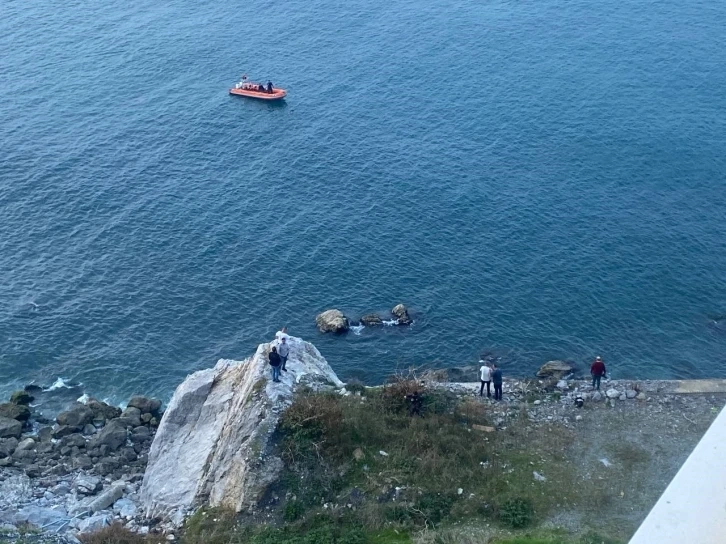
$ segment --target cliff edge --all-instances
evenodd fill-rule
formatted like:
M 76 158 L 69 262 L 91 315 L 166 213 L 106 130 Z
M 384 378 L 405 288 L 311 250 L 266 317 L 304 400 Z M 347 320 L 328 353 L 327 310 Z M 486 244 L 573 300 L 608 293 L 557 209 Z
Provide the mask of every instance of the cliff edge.
M 294 390 L 302 384 L 317 389 L 328 387 L 337 389 L 344 386 L 314 345 L 290 336 L 290 355 L 280 383 L 272 383 L 267 356 L 273 344 L 261 344 L 253 356 L 243 361 L 220 360 L 214 368 L 199 371 L 189 376 L 177 388 L 163 416 L 151 448 L 141 491 L 141 503 L 148 517 L 170 518 L 180 521 L 186 512 L 201 504 L 231 508 L 238 512 L 254 507 L 269 484 L 276 480 L 282 467 L 282 461 L 268 452 L 268 443 L 282 412 L 291 403 Z

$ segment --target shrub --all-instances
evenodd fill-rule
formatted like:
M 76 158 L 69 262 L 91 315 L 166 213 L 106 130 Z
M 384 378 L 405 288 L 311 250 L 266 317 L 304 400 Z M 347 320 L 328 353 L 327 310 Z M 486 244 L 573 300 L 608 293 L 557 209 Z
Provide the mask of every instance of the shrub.
M 119 523 L 115 523 L 92 533 L 85 533 L 78 536 L 78 538 L 82 544 L 146 544 L 152 541 L 150 537 L 140 535 L 126 528 Z
M 297 520 L 301 518 L 305 512 L 305 508 L 301 501 L 290 501 L 285 505 L 283 513 L 283 517 L 286 522 L 292 522 Z
M 522 528 L 528 526 L 534 520 L 534 509 L 531 500 L 523 498 L 515 498 L 506 501 L 499 506 L 499 519 L 504 523 L 513 528 Z
M 345 389 L 351 393 L 355 393 L 359 392 L 361 395 L 365 395 L 366 391 L 365 385 L 359 380 L 354 379 L 349 381 L 349 382 L 345 384 Z

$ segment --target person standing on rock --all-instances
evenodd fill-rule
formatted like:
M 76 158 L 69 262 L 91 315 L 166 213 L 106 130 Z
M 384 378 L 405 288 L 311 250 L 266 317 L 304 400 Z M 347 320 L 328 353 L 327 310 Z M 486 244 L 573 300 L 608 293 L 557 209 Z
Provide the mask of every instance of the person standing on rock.
M 289 343 L 289 336 L 287 333 L 287 328 L 284 326 L 282 329 L 275 334 L 277 346 L 281 343 L 283 339 L 287 342 Z
M 280 338 L 280 343 L 278 347 L 278 351 L 281 361 L 281 370 L 287 372 L 286 365 L 287 359 L 289 355 L 290 350 L 290 346 L 287 342 L 287 335 Z
M 502 400 L 502 387 L 503 381 L 502 372 L 495 363 L 492 363 L 491 368 L 491 376 L 494 388 L 494 400 Z
M 480 362 L 482 365 L 480 369 L 480 379 L 481 383 L 480 392 L 479 396 L 483 396 L 484 387 L 486 383 L 487 397 L 490 398 L 491 394 L 490 390 L 492 370 L 486 363 L 485 361 L 481 360 Z
M 600 356 L 597 356 L 591 367 L 592 383 L 592 387 L 600 391 L 600 386 L 601 378 L 606 375 L 606 369 L 605 365 Z
M 280 376 L 281 357 L 277 351 L 277 348 L 273 346 L 269 354 L 269 364 L 271 365 L 272 369 L 273 382 L 280 382 L 279 376 Z

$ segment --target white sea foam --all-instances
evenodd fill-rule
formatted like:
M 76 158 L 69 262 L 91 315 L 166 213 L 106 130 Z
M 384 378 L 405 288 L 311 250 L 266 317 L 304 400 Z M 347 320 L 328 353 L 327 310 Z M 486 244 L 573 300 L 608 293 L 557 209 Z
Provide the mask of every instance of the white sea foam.
M 362 330 L 366 327 L 362 324 L 358 324 L 360 325 L 354 325 L 349 327 L 350 330 L 356 335 L 360 335 Z
M 84 404 L 87 404 L 90 399 L 89 395 L 85 393 L 82 396 L 77 399 L 77 402 Z
M 382 322 L 384 326 L 393 326 L 398 325 L 398 319 L 392 319 L 390 320 L 383 320 Z
M 47 392 L 52 391 L 54 391 L 63 388 L 70 388 L 70 386 L 66 384 L 66 383 L 63 378 L 58 377 L 56 380 L 49 388 L 43 390 Z

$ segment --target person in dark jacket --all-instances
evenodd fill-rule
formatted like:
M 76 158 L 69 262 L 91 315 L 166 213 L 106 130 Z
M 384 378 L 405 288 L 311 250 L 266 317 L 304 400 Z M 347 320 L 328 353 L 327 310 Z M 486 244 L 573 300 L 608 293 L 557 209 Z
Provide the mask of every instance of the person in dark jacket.
M 606 376 L 606 369 L 605 365 L 600 356 L 597 356 L 591 367 L 592 383 L 592 387 L 600 391 L 600 383 L 602 377 Z
M 491 368 L 491 377 L 494 389 L 494 400 L 502 400 L 502 385 L 503 381 L 501 368 L 500 370 L 496 364 L 492 363 Z
M 273 382 L 280 382 L 279 378 L 280 374 L 281 358 L 277 351 L 276 347 L 272 347 L 269 356 L 269 364 L 271 365 L 272 369 Z
M 281 371 L 287 371 L 286 366 L 287 359 L 289 355 L 290 351 L 290 347 L 285 336 L 280 338 L 280 345 L 279 343 L 278 351 L 281 361 Z
M 273 85 L 271 81 L 268 81 L 267 84 L 267 92 L 270 94 L 274 93 L 273 92 Z

